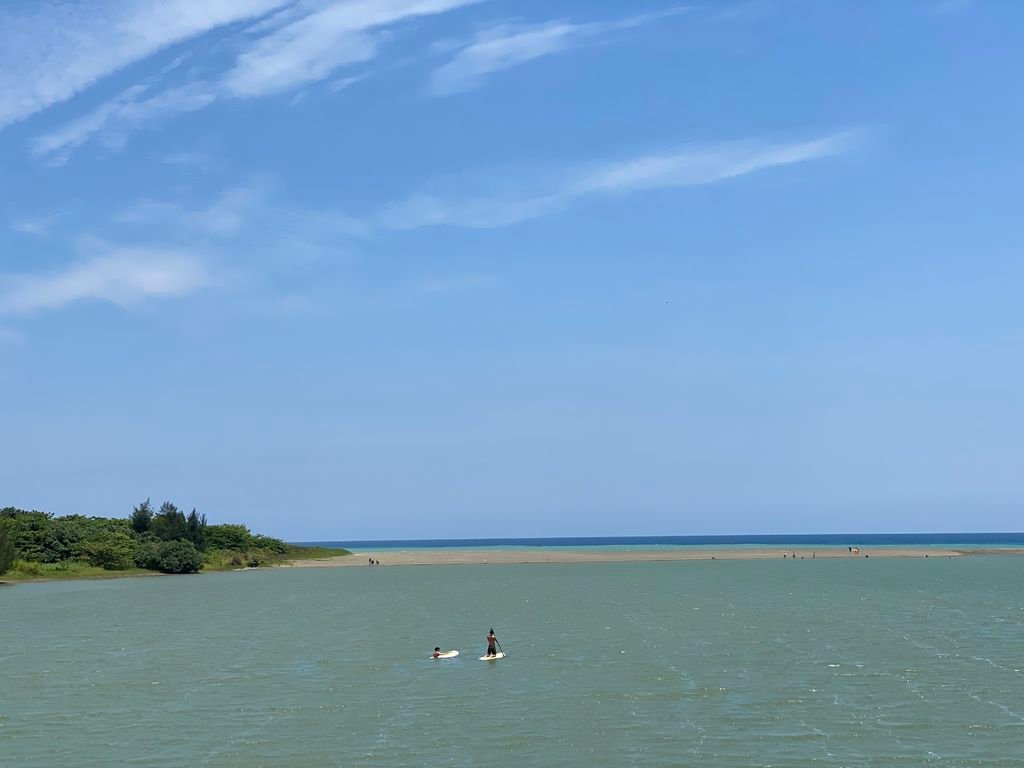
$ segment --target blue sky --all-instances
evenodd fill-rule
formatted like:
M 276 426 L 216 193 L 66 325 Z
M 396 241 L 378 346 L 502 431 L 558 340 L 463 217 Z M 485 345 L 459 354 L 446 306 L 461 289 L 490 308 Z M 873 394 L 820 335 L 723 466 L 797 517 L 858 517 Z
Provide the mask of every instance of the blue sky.
M 1021 137 L 1024 5 L 963 0 L 672 3 L 262 0 L 39 2 L 13 0 L 0 6 L 0 503 L 83 514 L 123 514 L 147 495 L 293 539 L 1020 529 L 1024 497 L 1024 286 Z

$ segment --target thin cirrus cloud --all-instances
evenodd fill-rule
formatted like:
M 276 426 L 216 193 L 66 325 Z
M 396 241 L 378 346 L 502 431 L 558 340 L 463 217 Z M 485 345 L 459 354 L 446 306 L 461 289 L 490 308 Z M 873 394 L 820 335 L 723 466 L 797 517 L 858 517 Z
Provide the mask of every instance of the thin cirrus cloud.
M 143 98 L 149 87 L 142 85 L 132 86 L 95 110 L 71 121 L 55 131 L 35 138 L 31 144 L 32 153 L 38 157 L 49 156 L 51 164 L 58 165 L 66 161 L 69 155 L 96 136 L 107 149 L 118 149 L 124 146 L 129 133 L 152 124 L 170 115 L 203 109 L 218 97 L 205 83 L 200 82 L 164 91 L 150 98 Z
M 48 235 L 55 218 L 54 216 L 40 218 L 22 219 L 18 220 L 12 223 L 11 228 L 16 232 L 26 235 L 30 235 L 38 237 L 44 237 Z
M 141 0 L 100 0 L 84 3 L 57 0 L 47 3 L 0 3 L 0 128 L 28 117 L 52 105 L 65 101 L 107 76 L 173 45 L 226 25 L 258 17 L 288 4 L 294 0 L 168 0 L 159 4 Z
M 111 246 L 99 255 L 47 274 L 18 275 L 0 275 L 0 315 L 26 315 L 45 310 L 54 310 L 77 301 L 95 300 L 130 306 L 150 298 L 183 296 L 209 283 L 209 274 L 200 261 L 190 253 L 171 249 L 136 246 Z
M 656 189 L 705 185 L 776 167 L 802 163 L 846 152 L 854 145 L 856 136 L 853 132 L 844 132 L 802 142 L 770 143 L 759 141 L 735 142 L 698 148 L 689 148 L 617 161 L 598 163 L 563 173 L 559 179 L 533 184 L 530 192 L 516 195 L 500 194 L 448 195 L 420 193 L 386 207 L 376 218 L 376 225 L 389 229 L 407 230 L 430 226 L 450 226 L 479 229 L 501 227 L 549 215 L 578 202 L 603 195 L 627 194 Z
M 375 31 L 413 18 L 444 13 L 474 3 L 479 0 L 360 0 L 355 2 L 335 2 L 302 15 L 303 5 L 291 6 L 257 25 L 262 35 L 246 43 L 224 75 L 199 80 L 155 93 L 150 85 L 134 85 L 88 113 L 50 132 L 35 138 L 31 143 L 32 153 L 55 165 L 62 164 L 77 149 L 96 138 L 108 149 L 119 149 L 131 132 L 153 125 L 175 114 L 200 110 L 219 100 L 264 97 L 287 92 L 328 78 L 341 68 L 374 59 L 379 54 Z M 341 82 L 348 86 L 359 78 L 351 77 Z
M 417 17 L 440 14 L 474 3 L 479 0 L 366 0 L 352 3 L 336 3 L 292 22 L 259 39 L 238 57 L 236 64 L 224 79 L 224 87 L 231 96 L 246 97 L 271 95 L 324 79 L 342 66 L 369 60 L 377 56 L 377 46 L 371 31 Z
M 444 50 L 456 52 L 450 61 L 434 70 L 430 76 L 427 88 L 428 93 L 435 96 L 448 96 L 479 88 L 489 74 L 513 68 L 521 64 L 587 44 L 616 31 L 639 27 L 684 12 L 687 8 L 677 7 L 658 13 L 631 16 L 608 22 L 573 23 L 565 21 L 554 21 L 529 25 L 519 24 L 501 24 L 486 28 L 467 43 L 446 42 L 442 46 Z
M 143 225 L 150 228 L 164 226 L 187 237 L 206 236 L 231 237 L 239 233 L 245 224 L 253 218 L 255 213 L 266 214 L 264 203 L 266 198 L 265 190 L 259 185 L 238 185 L 225 190 L 206 207 L 187 209 L 178 204 L 145 200 L 139 202 L 115 216 L 115 221 L 122 224 Z

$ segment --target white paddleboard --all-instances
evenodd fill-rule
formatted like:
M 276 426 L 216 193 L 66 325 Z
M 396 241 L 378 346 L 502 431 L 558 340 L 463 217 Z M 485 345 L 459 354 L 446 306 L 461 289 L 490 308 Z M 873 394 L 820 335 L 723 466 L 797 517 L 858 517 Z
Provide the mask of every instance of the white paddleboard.
M 450 651 L 444 652 L 435 657 L 432 656 L 431 658 L 438 659 L 450 659 L 459 656 L 459 650 L 452 650 Z
M 486 655 L 480 658 L 481 661 L 492 661 L 504 658 L 506 654 L 502 652 L 499 652 L 495 655 L 491 656 Z

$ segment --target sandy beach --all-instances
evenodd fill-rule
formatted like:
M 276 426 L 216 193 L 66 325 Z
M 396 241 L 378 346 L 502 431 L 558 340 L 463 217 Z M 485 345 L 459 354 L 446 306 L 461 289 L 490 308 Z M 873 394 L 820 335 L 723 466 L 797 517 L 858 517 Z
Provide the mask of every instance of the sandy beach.
M 303 559 L 288 562 L 280 567 L 368 567 L 368 559 L 379 561 L 382 566 L 556 563 L 641 562 L 655 561 L 792 559 L 795 553 L 796 559 L 923 558 L 961 557 L 973 555 L 1024 554 L 1024 548 L 980 548 L 960 549 L 897 547 L 861 548 L 855 553 L 845 547 L 799 548 L 766 547 L 756 548 L 680 548 L 657 549 L 567 549 L 545 548 L 495 549 L 423 549 L 355 551 L 349 556 Z

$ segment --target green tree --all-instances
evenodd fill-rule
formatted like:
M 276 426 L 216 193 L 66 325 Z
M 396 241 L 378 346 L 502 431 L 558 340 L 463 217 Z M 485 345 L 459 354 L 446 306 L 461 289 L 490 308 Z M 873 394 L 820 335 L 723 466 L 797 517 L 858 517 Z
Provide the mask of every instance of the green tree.
M 146 534 L 137 544 L 133 556 L 134 563 L 137 567 L 152 570 L 160 570 L 160 548 L 161 542 L 151 534 Z
M 39 558 L 42 562 L 54 563 L 73 558 L 77 554 L 78 546 L 86 537 L 89 532 L 89 525 L 86 517 L 65 517 L 51 521 L 41 536 Z
M 197 550 L 202 551 L 206 549 L 206 545 L 205 530 L 207 526 L 205 515 L 199 516 L 194 508 L 186 520 L 187 529 L 185 538 L 194 544 Z
M 22 510 L 12 507 L 0 509 L 0 518 L 7 521 L 14 539 L 15 555 L 20 559 L 39 562 L 43 561 L 45 554 L 44 538 L 53 522 L 52 515 L 43 512 Z
M 288 551 L 288 544 L 282 540 L 277 538 L 257 534 L 252 537 L 252 546 L 256 548 L 262 549 L 279 554 L 282 554 Z
M 137 544 L 130 534 L 123 532 L 106 532 L 83 543 L 79 549 L 80 553 L 92 565 L 101 567 L 107 570 L 122 570 L 132 567 Z
M 151 527 L 152 532 L 159 538 L 168 541 L 186 538 L 188 525 L 185 515 L 173 504 L 165 501 L 161 506 L 159 512 L 154 516 Z
M 14 559 L 14 537 L 11 525 L 4 519 L 0 519 L 0 576 L 9 570 L 13 563 Z
M 148 532 L 152 525 L 154 514 L 148 497 L 145 501 L 133 508 L 133 511 L 130 517 L 131 525 L 135 532 L 141 534 Z
M 245 550 L 251 546 L 252 536 L 249 530 L 245 525 L 235 524 L 208 525 L 205 530 L 205 534 L 207 545 L 210 549 L 233 550 Z
M 173 540 L 162 543 L 159 548 L 159 560 L 158 569 L 164 573 L 181 574 L 198 572 L 203 564 L 202 556 L 191 542 L 186 540 Z

